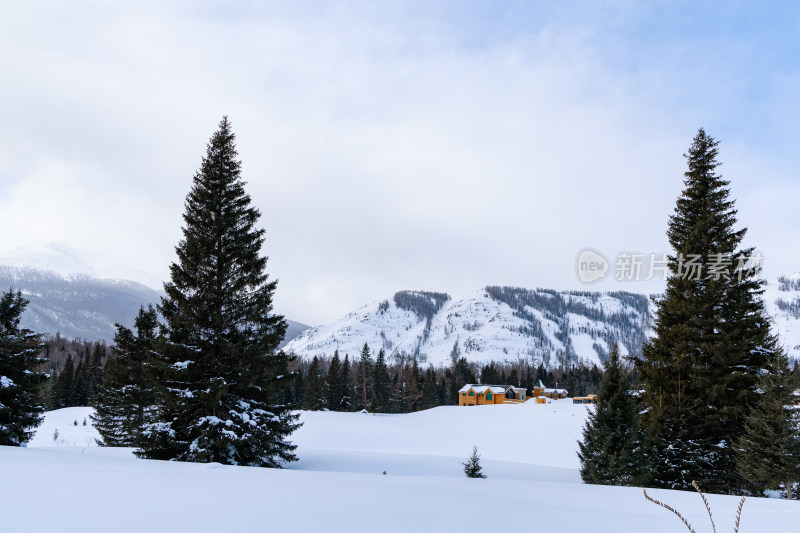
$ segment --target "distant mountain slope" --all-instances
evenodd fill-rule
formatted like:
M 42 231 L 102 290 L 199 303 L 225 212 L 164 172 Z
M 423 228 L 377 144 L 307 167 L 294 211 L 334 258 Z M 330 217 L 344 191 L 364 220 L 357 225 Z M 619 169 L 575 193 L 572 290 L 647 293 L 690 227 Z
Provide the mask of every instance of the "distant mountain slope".
M 10 288 L 21 291 L 30 302 L 21 320 L 22 326 L 40 333 L 54 334 L 58 332 L 65 337 L 89 340 L 105 340 L 111 344 L 116 331 L 115 322 L 131 328 L 140 307 L 150 304 L 158 304 L 162 293 L 137 282 L 131 281 L 99 278 L 84 274 L 63 275 L 52 271 L 29 267 L 0 265 L 0 290 L 6 291 Z M 284 344 L 309 327 L 298 322 L 287 320 L 288 326 Z
M 436 365 L 449 364 L 452 353 L 477 362 L 525 360 L 533 364 L 556 365 L 561 361 L 600 363 L 606 359 L 610 344 L 617 341 L 623 354 L 640 353 L 642 343 L 651 333 L 651 322 L 654 308 L 648 296 L 625 292 L 600 292 L 536 290 L 506 287 L 488 287 L 456 299 L 446 294 L 414 291 L 401 291 L 392 298 L 371 303 L 329 324 L 308 329 L 287 345 L 285 349 L 302 357 L 331 356 L 335 350 L 357 357 L 366 341 L 374 351 L 384 347 L 388 354 L 401 352 L 418 355 L 421 361 Z M 781 343 L 790 356 L 800 360 L 800 273 L 768 281 L 764 297 L 766 308 Z
M 54 272 L 27 267 L 0 266 L 0 286 L 5 290 L 11 287 L 22 292 L 30 302 L 22 318 L 22 325 L 37 332 L 53 334 L 60 332 L 62 336 L 92 340 L 104 339 L 110 343 L 115 335 L 115 322 L 131 328 L 140 306 L 159 303 L 160 293 L 137 282 L 96 278 L 88 275 L 75 275 L 65 276 Z
M 773 280 L 769 280 L 765 288 L 764 299 L 767 311 L 772 321 L 773 331 L 777 334 L 779 342 L 790 357 L 800 360 L 800 272 L 786 276 L 781 276 Z
M 388 353 L 401 352 L 418 355 L 422 361 L 438 365 L 449 363 L 453 354 L 475 361 L 517 361 L 521 359 L 550 366 L 560 361 L 599 363 L 606 358 L 611 343 L 618 342 L 623 353 L 638 352 L 647 332 L 650 319 L 650 305 L 647 296 L 629 293 L 558 292 L 545 289 L 534 290 L 506 287 L 488 287 L 455 300 L 445 294 L 403 290 L 390 299 L 369 304 L 333 323 L 307 330 L 287 345 L 286 349 L 304 357 L 333 355 L 334 349 L 357 357 L 365 341 L 375 350 L 383 347 Z

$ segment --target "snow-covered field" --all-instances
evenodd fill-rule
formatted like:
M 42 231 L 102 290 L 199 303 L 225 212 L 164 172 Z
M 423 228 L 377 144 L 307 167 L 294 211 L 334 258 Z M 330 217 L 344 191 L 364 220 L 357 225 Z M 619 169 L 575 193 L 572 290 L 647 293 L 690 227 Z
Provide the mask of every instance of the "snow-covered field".
M 588 407 L 563 400 L 546 404 L 502 405 L 467 408 L 443 407 L 407 415 L 377 415 L 357 413 L 302 412 L 303 427 L 293 435 L 300 461 L 282 470 L 136 460 L 129 450 L 96 447 L 88 407 L 51 411 L 28 448 L 0 447 L 0 532 L 218 532 L 311 531 L 452 532 L 480 528 L 503 528 L 574 532 L 676 532 L 685 529 L 675 516 L 644 500 L 641 489 L 582 485 L 577 472 L 576 444 Z M 745 504 L 740 533 L 800 532 L 800 503 L 751 498 Z M 711 530 L 700 498 L 694 493 L 654 490 L 650 494 L 680 509 L 700 533 Z M 710 496 L 718 532 L 732 531 L 736 497 Z M 461 465 L 474 445 L 478 445 L 487 479 L 465 479 Z

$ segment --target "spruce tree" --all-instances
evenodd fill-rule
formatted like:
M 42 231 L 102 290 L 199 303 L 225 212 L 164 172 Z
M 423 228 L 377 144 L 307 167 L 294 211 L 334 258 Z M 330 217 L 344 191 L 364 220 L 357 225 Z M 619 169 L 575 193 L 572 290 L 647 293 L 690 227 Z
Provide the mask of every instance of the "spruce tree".
M 758 399 L 745 421 L 743 434 L 737 441 L 737 464 L 742 475 L 762 490 L 769 489 L 776 489 L 783 483 L 789 500 L 793 498 L 793 485 L 800 480 L 800 410 L 793 405 L 794 392 L 798 385 L 795 377 L 789 369 L 787 357 L 780 351 L 770 355 L 769 367 L 757 382 Z
M 319 365 L 319 360 L 317 356 L 314 356 L 311 362 L 306 375 L 302 404 L 302 408 L 306 410 L 321 410 L 325 405 L 324 382 Z
M 429 366 L 425 373 L 424 382 L 422 392 L 422 409 L 428 409 L 439 405 L 439 392 L 437 384 L 435 371 L 433 367 Z
M 88 355 L 81 358 L 75 373 L 75 380 L 73 398 L 73 406 L 89 406 L 89 387 L 88 364 L 87 365 Z
M 164 341 L 160 338 L 157 312 L 151 305 L 146 309 L 141 307 L 134 324 L 136 333 L 118 324 L 115 336 L 114 357 L 108 365 L 96 402 L 96 413 L 90 418 L 102 437 L 104 446 L 138 446 L 143 443 L 142 432 L 145 427 L 158 421 L 157 412 L 157 405 L 160 388 L 159 382 L 164 372 L 162 354 Z
M 342 396 L 340 404 L 340 410 L 345 411 L 352 411 L 353 409 L 354 388 L 351 369 L 351 365 L 348 354 L 347 356 L 346 354 L 341 368 Z
M 286 330 L 286 320 L 273 312 L 273 295 L 278 282 L 268 280 L 265 257 L 261 255 L 265 231 L 256 227 L 260 214 L 245 191 L 232 130 L 227 117 L 223 118 L 207 146 L 207 151 L 185 202 L 183 237 L 176 247 L 177 261 L 170 266 L 171 281 L 165 284 L 165 293 L 159 309 L 165 321 L 164 328 L 168 349 L 164 352 L 170 367 L 161 421 L 145 429 L 149 441 L 142 446 L 141 456 L 189 461 L 276 467 L 293 460 L 295 447 L 287 438 L 298 427 L 296 415 L 291 413 L 288 406 L 277 401 L 281 391 L 295 377 L 288 369 L 289 357 L 278 349 Z
M 40 340 L 40 336 L 29 330 L 19 328 L 20 318 L 28 303 L 19 292 L 10 291 L 0 295 L 0 445 L 17 446 L 27 443 L 33 435 L 37 426 L 41 423 L 44 409 L 38 399 L 39 389 L 49 376 L 40 369 L 45 360 L 38 356 L 44 352 L 44 347 Z
M 370 404 L 373 394 L 373 362 L 370 355 L 370 348 L 366 342 L 362 349 L 358 367 L 356 379 L 357 401 L 358 408 L 362 410 L 370 408 Z
M 374 366 L 373 381 L 373 394 L 371 402 L 371 410 L 380 413 L 386 413 L 390 412 L 392 405 L 392 394 L 393 382 L 388 370 L 388 366 L 385 360 L 385 351 L 380 349 Z
M 72 356 L 68 355 L 63 367 L 57 378 L 53 388 L 53 406 L 57 409 L 73 406 L 73 390 L 75 378 L 75 369 Z
M 760 296 L 763 290 L 758 268 L 751 268 L 752 249 L 739 249 L 747 229 L 736 229 L 736 211 L 730 198 L 728 184 L 717 172 L 718 143 L 701 129 L 694 139 L 686 157 L 688 165 L 683 192 L 669 221 L 668 238 L 674 252 L 668 259 L 669 273 L 665 295 L 656 300 L 655 334 L 643 347 L 643 358 L 640 365 L 640 378 L 645 386 L 646 422 L 653 460 L 655 483 L 661 487 L 690 489 L 693 480 L 711 492 L 747 492 L 747 482 L 737 473 L 733 442 L 743 429 L 744 417 L 756 400 L 755 379 L 765 366 L 767 355 L 775 350 L 775 340 L 771 335 Z
M 482 467 L 479 460 L 480 456 L 477 449 L 474 445 L 472 453 L 466 462 L 461 464 L 464 466 L 465 475 L 469 478 L 478 478 L 482 479 L 487 477 L 482 471 Z
M 333 411 L 340 411 L 342 402 L 344 395 L 344 382 L 341 373 L 341 361 L 339 357 L 338 350 L 335 350 L 333 357 L 329 366 L 328 373 L 325 382 L 326 406 Z
M 639 419 L 637 401 L 631 393 L 629 379 L 620 361 L 617 344 L 612 347 L 609 359 L 604 364 L 604 372 L 600 387 L 596 408 L 590 409 L 583 432 L 583 439 L 579 443 L 580 474 L 584 483 L 608 485 L 631 485 L 644 484 L 644 475 L 647 470 L 642 445 L 642 432 Z

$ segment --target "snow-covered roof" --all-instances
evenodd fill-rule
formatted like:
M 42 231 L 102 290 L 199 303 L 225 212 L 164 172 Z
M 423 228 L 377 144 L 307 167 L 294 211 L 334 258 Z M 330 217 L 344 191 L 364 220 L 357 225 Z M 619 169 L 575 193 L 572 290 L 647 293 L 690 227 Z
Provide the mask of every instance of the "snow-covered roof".
M 565 389 L 564 389 L 545 388 L 544 391 L 546 393 L 551 393 L 566 394 L 569 392 Z
M 485 385 L 481 385 L 467 384 L 457 392 L 462 393 L 468 392 L 470 389 L 479 394 L 485 393 L 486 391 L 490 391 L 496 394 L 503 394 L 509 389 L 514 387 L 509 386 Z
M 545 389 L 545 387 L 542 382 L 540 378 L 537 383 L 533 386 L 533 388 L 538 389 Z

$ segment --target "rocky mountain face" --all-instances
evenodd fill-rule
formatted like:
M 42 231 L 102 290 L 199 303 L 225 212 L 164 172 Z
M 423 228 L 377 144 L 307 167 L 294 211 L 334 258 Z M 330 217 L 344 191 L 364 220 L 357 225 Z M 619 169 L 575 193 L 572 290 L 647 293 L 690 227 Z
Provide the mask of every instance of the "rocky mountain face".
M 443 293 L 402 290 L 389 299 L 369 304 L 331 324 L 309 329 L 288 344 L 286 349 L 302 357 L 331 356 L 335 350 L 356 357 L 366 341 L 373 350 L 384 349 L 390 354 L 403 353 L 417 356 L 421 362 L 437 365 L 448 365 L 455 356 L 478 362 L 522 360 L 553 367 L 561 362 L 598 364 L 606 358 L 612 343 L 618 342 L 622 353 L 638 353 L 649 329 L 651 305 L 647 296 L 624 292 L 557 292 L 553 290 L 490 286 L 457 299 Z

